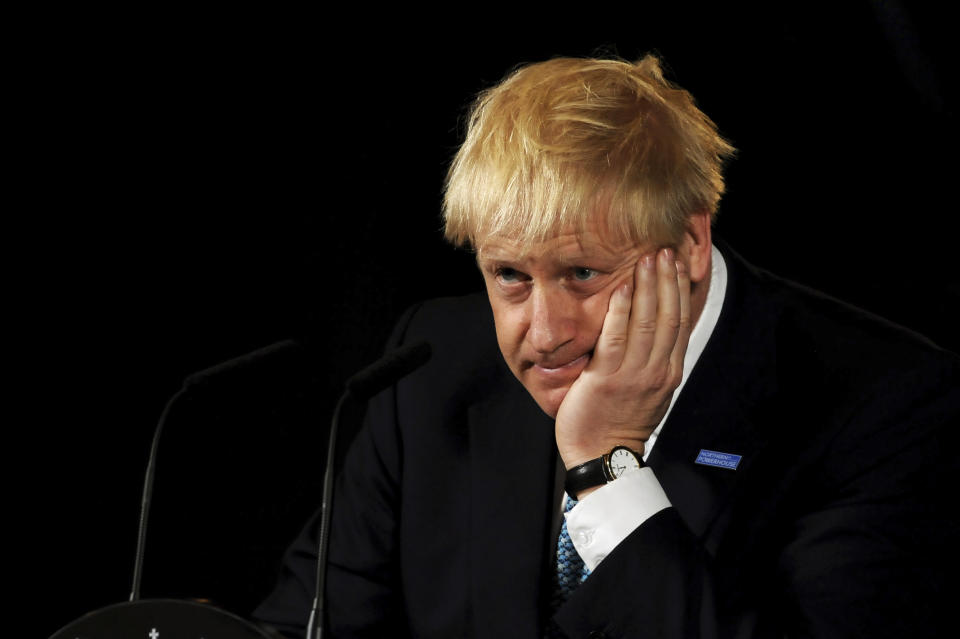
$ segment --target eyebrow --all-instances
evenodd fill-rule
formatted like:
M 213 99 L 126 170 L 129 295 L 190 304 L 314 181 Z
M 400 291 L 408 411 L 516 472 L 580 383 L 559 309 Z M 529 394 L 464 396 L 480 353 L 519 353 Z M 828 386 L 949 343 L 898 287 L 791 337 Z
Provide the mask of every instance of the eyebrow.
M 606 253 L 590 255 L 580 250 L 561 252 L 551 252 L 542 257 L 549 259 L 561 268 L 580 267 L 594 268 L 604 270 L 613 268 L 618 262 L 620 256 L 613 253 Z M 504 254 L 495 250 L 477 252 L 476 261 L 480 267 L 500 262 L 511 264 L 522 271 L 530 258 Z
M 483 261 L 506 261 L 517 262 L 526 261 L 528 257 L 520 257 L 515 254 L 506 255 L 504 251 L 493 248 L 495 249 L 488 249 L 477 252 L 476 259 L 478 262 Z

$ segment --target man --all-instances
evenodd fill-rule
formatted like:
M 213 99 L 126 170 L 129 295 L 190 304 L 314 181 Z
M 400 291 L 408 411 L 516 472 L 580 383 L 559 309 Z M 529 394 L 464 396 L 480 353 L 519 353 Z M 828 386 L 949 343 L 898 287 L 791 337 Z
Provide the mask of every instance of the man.
M 712 237 L 711 224 L 723 189 L 722 164 L 733 152 L 686 92 L 664 80 L 655 57 L 636 62 L 558 59 L 520 69 L 479 98 L 448 178 L 445 205 L 446 237 L 474 248 L 486 284 L 487 298 L 441 299 L 410 310 L 395 329 L 393 344 L 428 339 L 434 345 L 432 362 L 373 400 L 338 487 L 327 592 L 330 628 L 335 636 L 498 637 L 733 637 L 934 636 L 945 617 L 946 578 L 955 562 L 957 515 L 946 482 L 955 477 L 960 378 L 957 359 L 900 328 L 755 269 Z M 311 525 L 289 554 L 285 580 L 259 613 L 265 621 L 291 629 L 306 617 L 312 582 L 313 529 Z

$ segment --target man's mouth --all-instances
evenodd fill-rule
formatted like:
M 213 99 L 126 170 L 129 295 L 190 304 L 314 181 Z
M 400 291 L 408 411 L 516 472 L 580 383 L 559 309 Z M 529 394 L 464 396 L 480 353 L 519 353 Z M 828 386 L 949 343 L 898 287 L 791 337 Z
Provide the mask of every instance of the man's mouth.
M 590 357 L 591 353 L 588 352 L 563 364 L 556 364 L 544 362 L 545 363 L 534 363 L 533 366 L 538 369 L 545 372 L 560 371 L 566 369 L 572 368 L 580 364 L 584 360 Z
M 561 363 L 557 363 L 549 361 L 545 361 L 541 363 L 533 362 L 530 363 L 530 370 L 536 375 L 542 379 L 546 380 L 551 384 L 555 384 L 559 383 L 564 384 L 569 383 L 577 378 L 590 361 L 592 350 L 571 360 Z

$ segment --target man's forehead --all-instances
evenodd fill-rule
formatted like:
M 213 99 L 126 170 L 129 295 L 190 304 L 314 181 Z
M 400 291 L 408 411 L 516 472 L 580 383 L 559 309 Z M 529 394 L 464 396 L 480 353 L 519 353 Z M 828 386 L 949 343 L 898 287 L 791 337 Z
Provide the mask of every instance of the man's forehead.
M 478 246 L 478 259 L 517 259 L 549 257 L 563 261 L 568 261 L 591 257 L 610 257 L 620 255 L 628 251 L 642 250 L 645 245 L 623 240 L 616 240 L 608 233 L 600 233 L 593 229 L 586 229 L 582 231 L 569 231 L 561 233 L 540 242 L 521 241 L 513 237 L 500 235 L 488 236 Z

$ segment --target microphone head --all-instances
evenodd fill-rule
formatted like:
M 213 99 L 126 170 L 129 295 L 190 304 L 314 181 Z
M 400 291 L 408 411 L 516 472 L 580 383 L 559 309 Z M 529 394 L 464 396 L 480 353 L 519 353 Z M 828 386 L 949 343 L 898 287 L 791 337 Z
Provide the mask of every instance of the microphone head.
M 381 359 L 357 373 L 346 382 L 347 390 L 355 397 L 362 400 L 371 397 L 425 364 L 431 357 L 431 348 L 428 342 L 419 342 L 403 346 L 387 354 Z
M 234 375 L 238 372 L 247 370 L 255 366 L 283 364 L 288 364 L 297 357 L 303 359 L 302 347 L 297 341 L 289 339 L 266 346 L 245 354 L 217 364 L 206 369 L 194 373 L 185 378 L 182 387 L 187 388 L 208 384 L 213 380 L 226 375 Z

